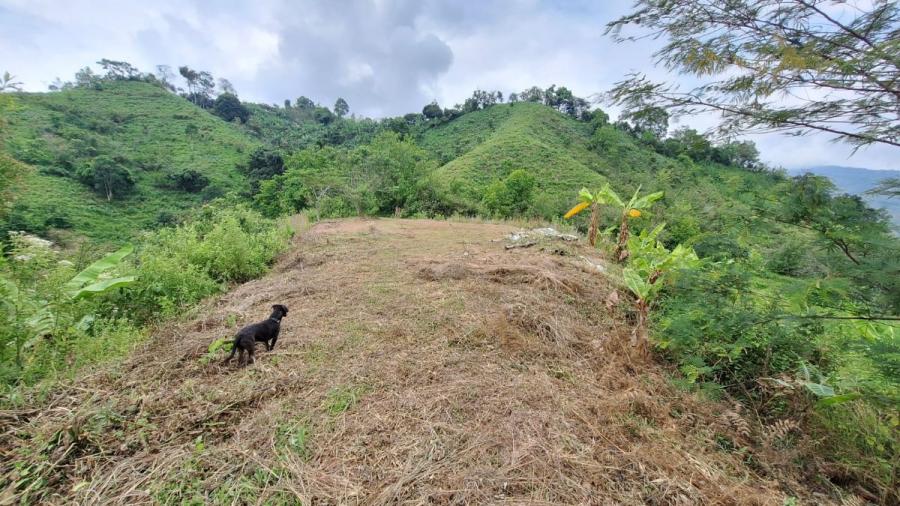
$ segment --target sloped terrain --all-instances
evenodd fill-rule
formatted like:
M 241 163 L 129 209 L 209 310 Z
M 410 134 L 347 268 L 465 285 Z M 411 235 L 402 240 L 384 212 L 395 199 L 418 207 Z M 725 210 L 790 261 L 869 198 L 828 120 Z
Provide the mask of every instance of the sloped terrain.
M 33 167 L 18 181 L 16 205 L 10 212 L 8 227 L 42 233 L 50 229 L 68 229 L 94 239 L 120 241 L 166 218 L 159 214 L 164 211 L 170 216 L 229 191 L 244 189 L 245 179 L 236 169 L 259 143 L 235 125 L 227 123 L 181 98 L 150 84 L 137 82 L 103 82 L 103 90 L 75 89 L 54 93 L 17 93 L 5 115 L 4 150 L 11 156 Z M 134 190 L 107 203 L 106 196 L 98 195 L 77 180 L 78 169 L 91 163 L 98 156 L 111 157 L 131 172 L 135 180 Z M 191 193 L 173 188 L 169 176 L 193 169 L 208 179 L 208 185 L 200 191 Z
M 547 239 L 529 247 L 507 248 L 511 225 L 401 220 L 352 220 L 320 223 L 299 236 L 294 247 L 267 277 L 244 284 L 208 304 L 187 322 L 162 328 L 124 363 L 91 372 L 72 384 L 60 385 L 25 409 L 0 411 L 1 501 L 115 504 L 167 503 L 276 504 L 780 504 L 789 496 L 829 503 L 793 481 L 795 463 L 776 464 L 752 438 L 742 414 L 674 389 L 666 379 L 668 371 L 632 345 L 627 298 L 603 274 L 613 269 L 580 243 Z M 259 353 L 256 364 L 242 369 L 221 366 L 224 350 L 209 352 L 210 343 L 232 335 L 239 326 L 264 318 L 276 302 L 290 307 L 276 351 Z
M 541 208 L 563 210 L 571 201 L 573 193 L 583 186 L 596 187 L 605 180 L 596 170 L 603 160 L 587 148 L 590 136 L 589 125 L 575 121 L 544 105 L 531 103 L 517 103 L 500 105 L 467 114 L 450 122 L 427 130 L 418 142 L 444 164 L 435 173 L 436 190 L 443 199 L 456 205 L 476 208 L 483 195 L 485 186 L 517 169 L 524 169 L 535 177 Z

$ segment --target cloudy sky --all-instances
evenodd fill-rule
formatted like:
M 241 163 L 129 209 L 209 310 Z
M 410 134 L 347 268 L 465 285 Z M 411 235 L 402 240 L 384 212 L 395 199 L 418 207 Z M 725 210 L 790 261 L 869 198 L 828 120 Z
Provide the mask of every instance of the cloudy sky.
M 461 102 L 476 88 L 517 92 L 530 86 L 566 85 L 581 97 L 602 93 L 629 71 L 642 71 L 658 79 L 665 75 L 652 65 L 653 41 L 617 45 L 602 34 L 605 24 L 628 11 L 631 0 L 546 0 L 332 0 L 310 1 L 288 0 L 166 0 L 134 2 L 122 0 L 0 0 L 0 71 L 9 70 L 30 90 L 43 90 L 56 76 L 68 81 L 79 68 L 103 58 L 128 61 L 147 72 L 158 64 L 187 65 L 230 79 L 244 100 L 279 104 L 302 94 L 329 107 L 339 95 L 347 100 L 353 113 L 375 117 L 417 111 L 433 99 L 446 106 Z M 827 136 L 788 137 L 770 135 L 754 137 L 766 161 L 789 168 L 829 164 L 900 170 L 900 161 L 894 148 L 874 147 L 852 154 L 847 146 L 831 143 Z M 704 129 L 712 118 L 681 119 L 681 123 Z

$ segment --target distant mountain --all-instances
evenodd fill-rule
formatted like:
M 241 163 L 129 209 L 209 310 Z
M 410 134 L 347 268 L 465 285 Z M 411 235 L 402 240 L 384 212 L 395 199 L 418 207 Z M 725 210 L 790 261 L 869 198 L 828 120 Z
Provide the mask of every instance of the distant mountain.
M 861 195 L 873 208 L 884 208 L 889 212 L 895 225 L 900 226 L 900 199 L 875 196 L 864 195 L 865 192 L 874 187 L 881 181 L 888 178 L 900 178 L 900 170 L 874 170 L 862 168 L 839 166 L 819 166 L 801 169 L 793 169 L 789 171 L 792 175 L 811 173 L 828 177 L 840 190 L 847 193 Z

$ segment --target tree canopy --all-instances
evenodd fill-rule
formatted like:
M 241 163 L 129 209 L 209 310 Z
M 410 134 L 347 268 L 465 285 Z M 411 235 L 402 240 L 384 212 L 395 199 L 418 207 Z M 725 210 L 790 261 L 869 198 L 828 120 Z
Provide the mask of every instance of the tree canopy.
M 874 144 L 900 145 L 900 35 L 900 13 L 896 2 L 878 1 L 863 5 L 817 0 L 638 0 L 632 12 L 608 24 L 606 31 L 618 42 L 644 37 L 660 38 L 667 42 L 654 56 L 665 69 L 708 81 L 688 90 L 675 84 L 654 82 L 642 74 L 631 74 L 610 92 L 611 101 L 628 109 L 641 109 L 650 105 L 662 107 L 679 116 L 712 110 L 723 117 L 717 131 L 726 135 L 738 132 L 784 132 L 798 135 L 820 130 L 856 147 Z M 631 26 L 641 33 L 635 36 L 623 33 Z
M 214 114 L 229 122 L 234 120 L 235 118 L 239 119 L 241 123 L 245 123 L 249 118 L 250 112 L 241 102 L 236 95 L 229 93 L 223 93 L 218 96 L 214 102 L 213 109 Z

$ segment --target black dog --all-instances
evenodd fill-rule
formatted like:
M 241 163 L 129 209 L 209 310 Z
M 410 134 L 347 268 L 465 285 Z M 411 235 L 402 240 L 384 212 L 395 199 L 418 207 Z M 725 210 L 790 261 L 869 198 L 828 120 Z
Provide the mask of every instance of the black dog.
M 224 364 L 228 364 L 238 351 L 240 352 L 238 361 L 239 367 L 248 363 L 254 363 L 255 345 L 256 342 L 265 342 L 267 351 L 270 351 L 274 349 L 280 330 L 280 323 L 282 318 L 287 315 L 288 309 L 285 305 L 277 304 L 272 306 L 273 312 L 267 320 L 249 325 L 241 329 L 236 335 L 233 344 L 231 355 L 225 360 Z M 246 350 L 248 354 L 248 360 L 245 360 L 244 354 Z

